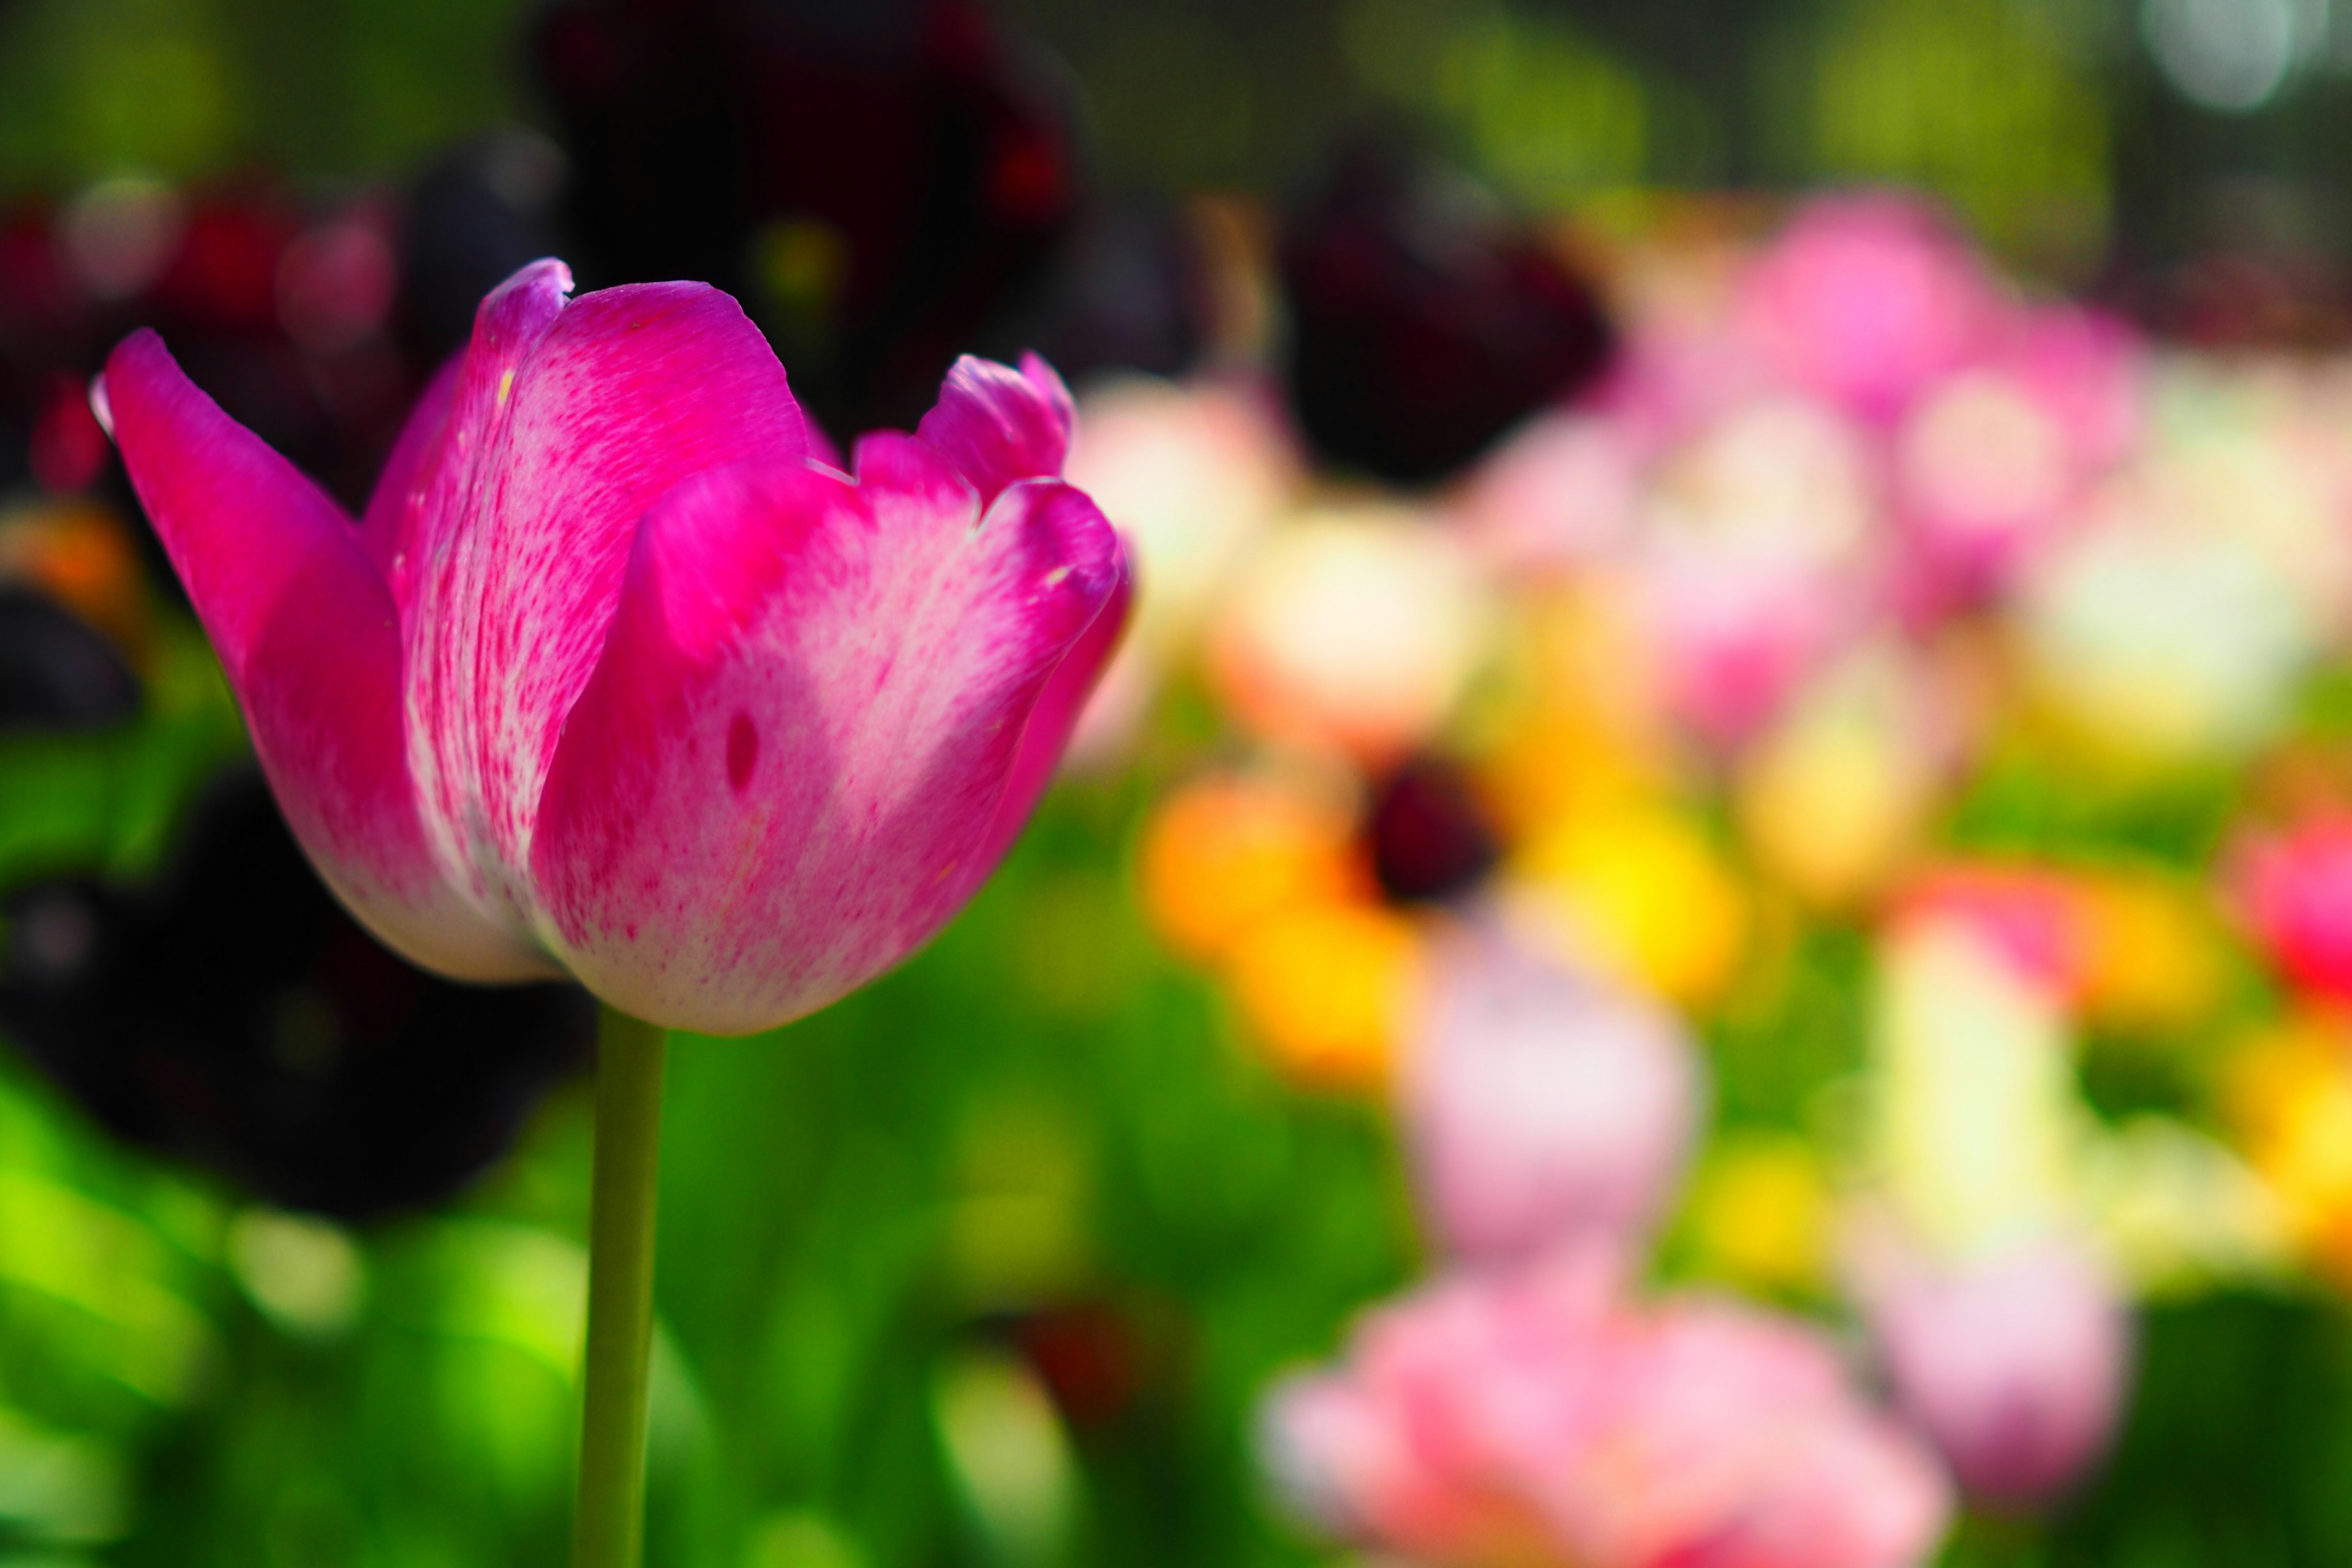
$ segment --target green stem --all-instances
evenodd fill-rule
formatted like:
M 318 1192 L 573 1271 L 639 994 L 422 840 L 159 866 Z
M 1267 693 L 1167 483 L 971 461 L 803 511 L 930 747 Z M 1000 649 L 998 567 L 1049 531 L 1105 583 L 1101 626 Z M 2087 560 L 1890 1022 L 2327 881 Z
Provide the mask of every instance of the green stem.
M 589 1291 L 582 1438 L 572 1568 L 639 1568 L 642 1549 L 658 1140 L 666 1031 L 607 1007 L 603 1012 L 595 1100 Z

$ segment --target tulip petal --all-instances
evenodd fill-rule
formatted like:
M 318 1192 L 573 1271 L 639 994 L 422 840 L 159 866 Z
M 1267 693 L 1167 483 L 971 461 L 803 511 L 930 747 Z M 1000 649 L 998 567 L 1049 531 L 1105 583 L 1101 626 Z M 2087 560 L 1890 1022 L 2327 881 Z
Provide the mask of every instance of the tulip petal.
M 325 879 L 376 935 L 419 963 L 463 979 L 514 980 L 557 973 L 541 952 L 472 908 L 438 873 L 417 816 L 402 738 L 400 646 L 395 605 L 350 519 L 320 490 L 189 382 L 153 331 L 140 331 L 116 349 L 104 374 L 105 395 L 126 468 L 214 643 L 247 716 L 257 753 L 293 831 Z
M 705 284 L 665 283 L 618 287 L 562 303 L 569 275 L 552 261 L 524 270 L 483 303 L 406 563 L 417 581 L 403 600 L 409 659 L 409 751 L 436 846 L 480 902 L 527 919 L 530 825 L 566 715 L 587 682 L 605 640 L 638 521 L 656 500 L 690 474 L 759 458 L 797 465 L 806 448 L 805 427 L 781 364 L 733 300 Z
M 855 483 L 814 465 L 751 464 L 688 480 L 646 517 L 604 657 L 568 721 L 541 799 L 531 861 L 548 939 L 586 984 L 615 1005 L 654 1022 L 722 1034 L 772 1027 L 820 1007 L 895 963 L 947 921 L 971 889 L 974 859 L 1000 848 L 997 816 L 1041 697 L 1116 593 L 1122 569 L 1117 535 L 1083 495 L 1057 483 L 1015 485 L 983 514 L 972 488 L 921 440 L 885 433 L 859 443 Z
M 959 900 L 975 891 L 1008 853 L 1056 772 L 1086 704 L 1125 634 L 1133 596 L 1133 575 L 1124 541 L 1120 542 L 1116 581 L 1106 602 L 1055 668 L 1028 718 L 1008 781 L 981 848 L 968 860 Z M 1065 499 L 1081 493 L 1056 486 Z
M 360 527 L 370 555 L 389 582 L 395 582 L 395 599 L 401 597 L 406 580 L 404 556 L 436 467 L 465 361 L 457 355 L 443 365 L 425 387 L 408 417 L 370 498 Z
M 1020 371 L 969 355 L 960 358 L 949 372 L 937 404 L 920 421 L 916 434 L 953 465 L 977 490 L 985 508 L 1007 487 L 1025 478 L 1060 478 L 1075 424 L 1075 404 L 1059 377 L 1045 361 L 1033 353 L 1024 356 Z

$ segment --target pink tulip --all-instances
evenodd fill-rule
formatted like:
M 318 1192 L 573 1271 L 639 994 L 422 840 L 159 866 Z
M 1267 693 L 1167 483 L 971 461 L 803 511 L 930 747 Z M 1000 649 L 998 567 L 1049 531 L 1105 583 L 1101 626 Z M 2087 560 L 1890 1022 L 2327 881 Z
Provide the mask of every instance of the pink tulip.
M 1565 1241 L 1596 1238 L 1639 1239 L 1657 1219 L 1682 1171 L 1696 1129 L 1704 1084 L 1694 1047 L 1670 1014 L 1629 996 L 1610 994 L 1488 934 L 1453 942 L 1436 953 L 1421 1028 L 1403 1068 L 1404 1121 L 1419 1184 L 1433 1232 L 1447 1250 L 1466 1259 L 1500 1260 L 1528 1257 Z
M 2352 1005 L 2352 815 L 2329 815 L 2284 831 L 2248 837 L 2235 850 L 2232 880 L 2242 918 L 2278 972 L 2291 984 L 2326 1001 Z
M 2069 1001 L 2088 981 L 2091 932 L 2081 889 L 2058 870 L 2027 862 L 1954 860 L 1926 871 L 1903 892 L 1896 913 L 1898 923 L 1911 928 L 1948 921 L 1969 932 L 2023 979 L 2054 997 Z
M 2020 313 L 2009 341 L 1984 362 L 1925 391 L 1905 421 L 1894 447 L 1894 477 L 1908 545 L 1905 588 L 1915 614 L 1930 617 L 1970 606 L 2007 587 L 2020 566 L 2075 522 L 2085 495 L 2131 452 L 2141 436 L 2144 353 L 2138 338 L 2122 323 L 2079 310 L 2053 307 Z
M 1580 1253 L 1526 1271 L 1487 1273 L 1441 1282 L 1377 1311 L 1358 1328 L 1344 1368 L 1295 1379 L 1276 1388 L 1265 1413 L 1265 1454 L 1277 1485 L 1307 1517 L 1332 1532 L 1436 1568 L 1906 1568 L 1934 1550 L 1949 1512 L 1947 1483 L 1930 1454 L 1857 1396 L 1825 1340 L 1795 1321 L 1731 1303 L 1688 1297 L 1645 1305 L 1626 1299 L 1617 1268 L 1603 1255 Z
M 1804 207 L 1757 261 L 1739 286 L 1738 321 L 1743 333 L 1794 384 L 1874 420 L 1896 416 L 1925 387 L 1977 358 L 2000 336 L 2010 307 L 1977 260 L 1937 211 L 1915 200 L 1885 193 L 1821 197 Z
M 1942 1269 L 1916 1261 L 1864 1287 L 1865 1309 L 1901 1405 L 1937 1446 L 1963 1489 L 1995 1505 L 2029 1506 L 2053 1500 L 2078 1482 L 2103 1455 L 2113 1434 L 2127 1384 L 2132 1337 L 2130 1321 L 2113 1283 L 2080 1248 L 2052 1239 L 2015 1246 L 1986 1258 Z
M 960 908 L 1018 832 L 1124 617 L 1123 549 L 1087 498 L 1058 481 L 1072 406 L 1049 368 L 961 361 L 915 437 L 878 432 L 856 445 L 854 478 L 816 463 L 782 368 L 730 298 L 702 284 L 630 285 L 568 300 L 569 271 L 552 259 L 527 267 L 483 301 L 470 346 L 425 395 L 359 524 L 190 383 L 152 332 L 119 346 L 97 391 L 129 472 L 217 649 L 285 814 L 320 873 L 372 931 L 421 964 L 467 980 L 517 980 L 566 970 L 615 1006 L 655 1024 L 731 1034 L 772 1026 L 824 1005 L 901 959 Z

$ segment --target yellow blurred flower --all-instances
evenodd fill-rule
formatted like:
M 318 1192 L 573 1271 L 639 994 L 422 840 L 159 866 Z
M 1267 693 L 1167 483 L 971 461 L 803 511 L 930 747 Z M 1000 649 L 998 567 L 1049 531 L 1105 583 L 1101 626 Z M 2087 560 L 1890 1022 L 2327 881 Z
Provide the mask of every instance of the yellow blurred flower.
M 2352 1037 L 2339 1019 L 2305 1015 L 2259 1033 L 2242 1045 L 2226 1066 L 2220 1088 L 2223 1111 L 2255 1169 L 2279 1195 L 2298 1242 L 2316 1264 L 2341 1285 L 2352 1286 Z
M 1820 1156 L 1806 1141 L 1791 1134 L 1750 1131 L 1723 1135 L 1696 1177 L 1691 1201 L 1689 1231 L 1706 1271 L 1743 1288 L 1766 1292 L 1811 1292 L 1826 1281 L 1833 1210 L 1831 1184 Z
M 1722 994 L 1746 950 L 1751 914 L 1744 890 L 1697 825 L 1664 806 L 1650 805 L 1570 819 L 1540 832 L 1522 846 L 1509 868 L 1516 900 L 1570 958 L 1592 964 L 1612 977 L 1686 1005 L 1702 1006 Z
M 2084 939 L 2084 970 L 2079 1001 L 2089 1022 L 2132 1033 L 2178 1035 L 2208 1019 L 2220 1001 L 2225 976 L 2223 937 L 2199 891 L 2181 880 L 2153 870 L 2110 869 L 2084 873 L 2077 883 Z
M 1620 600 L 1590 584 L 1539 592 L 1515 619 L 1502 700 L 1489 725 L 1472 724 L 1471 762 L 1482 793 L 1502 829 L 1514 837 L 1550 824 L 1654 798 L 1668 784 L 1670 773 L 1652 683 L 1643 672 L 1647 657 Z
M 1937 800 L 1941 778 L 1928 697 L 1917 671 L 1892 648 L 1866 648 L 1828 674 L 1744 758 L 1735 783 L 1736 813 L 1749 847 L 1767 876 L 1814 908 L 1849 910 L 1879 896 L 1909 864 L 1921 846 Z
M 1386 1088 L 1402 1033 L 1418 994 L 1423 963 L 1419 931 L 1408 916 L 1369 902 L 1313 905 L 1291 909 L 1260 922 L 1229 957 L 1228 969 L 1236 1002 L 1251 1031 L 1286 1076 L 1305 1086 L 1372 1093 Z

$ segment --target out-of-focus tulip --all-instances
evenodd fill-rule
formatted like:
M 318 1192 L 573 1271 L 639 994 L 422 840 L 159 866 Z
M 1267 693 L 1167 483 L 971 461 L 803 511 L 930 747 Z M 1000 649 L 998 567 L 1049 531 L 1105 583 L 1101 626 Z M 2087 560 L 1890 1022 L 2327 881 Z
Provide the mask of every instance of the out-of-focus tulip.
M 1456 541 L 1408 510 L 1353 506 L 1310 513 L 1267 534 L 1242 566 L 1211 633 L 1207 651 L 1209 677 L 1234 715 L 1260 737 L 1277 743 L 1348 754 L 1376 765 L 1394 763 L 1429 740 L 1452 713 L 1478 663 L 1490 628 L 1486 591 Z
M 53 501 L 0 514 L 0 581 L 19 582 L 66 607 L 106 637 L 126 659 L 143 668 L 153 652 L 156 628 L 154 606 L 137 545 L 125 524 L 110 510 L 91 501 L 76 499 Z
M 2137 341 L 2120 322 L 2054 306 L 2022 314 L 1999 353 L 1926 391 L 1895 434 L 1893 481 L 1908 539 L 1914 612 L 1937 613 L 1965 606 L 2005 587 L 2018 566 L 2069 523 L 2080 497 L 2128 454 L 2142 430 L 2141 397 L 2147 373 Z
M 1629 564 L 1631 589 L 1649 628 L 1675 713 L 1706 739 L 1724 745 L 1746 739 L 1840 641 L 1866 604 L 1876 510 L 1862 433 L 1823 405 L 1777 398 L 1743 407 L 1675 454 L 1660 469 Z
M 2063 426 L 2023 386 L 1996 370 L 1966 373 L 1938 386 L 1915 409 L 1901 432 L 1896 450 L 1897 477 L 1906 520 L 1939 577 L 1951 580 L 1936 597 L 1940 601 L 1968 602 L 2001 582 L 2015 558 L 2031 548 L 2038 536 L 2058 526 L 2081 479 Z
M 1438 758 L 1410 761 L 1378 784 L 1364 825 L 1372 872 L 1382 892 L 1402 903 L 1436 901 L 1456 897 L 1477 886 L 1496 864 L 1500 850 L 1483 805 L 1462 772 Z
M 1571 964 L 1589 965 L 1623 984 L 1693 1006 L 1709 1003 L 1727 985 L 1748 947 L 1748 909 L 1744 891 L 1696 823 L 1653 805 L 1573 820 L 1539 833 L 1518 847 L 1507 870 L 1512 900 Z
M 1370 890 L 1351 841 L 1352 821 L 1345 805 L 1317 790 L 1274 777 L 1211 775 L 1184 785 L 1159 805 L 1139 845 L 1137 873 L 1143 909 L 1157 933 L 1180 954 L 1199 963 L 1220 959 L 1244 941 L 1262 920 L 1292 909 L 1350 900 Z
M 547 1089 L 590 1063 L 595 1007 L 577 988 L 546 985 L 480 990 L 425 974 L 383 949 L 340 909 L 303 858 L 259 780 L 241 773 L 216 784 L 193 813 L 175 864 L 152 885 L 127 888 L 80 878 L 37 882 L 10 895 L 5 963 L 0 966 L 0 1023 L 36 1064 L 110 1131 L 134 1143 L 213 1168 L 274 1202 L 359 1220 L 434 1205 L 452 1194 L 499 1156 Z
M 1658 1219 L 1681 1173 L 1699 1118 L 1704 1072 L 1679 1023 L 1659 1007 L 1602 988 L 1535 955 L 1498 932 L 1485 931 L 1441 942 L 1431 957 L 1421 1016 L 1402 1064 L 1402 1119 L 1425 1211 L 1439 1244 L 1458 1257 L 1486 1262 L 1523 1258 L 1571 1241 L 1637 1242 Z
M 2339 1284 L 2352 1283 L 2352 1042 L 2338 1017 L 2304 1016 L 2242 1042 L 2224 1065 L 2220 1091 L 2224 1113 L 2252 1164 L 2279 1198 L 2298 1247 Z
M 1321 186 L 1285 224 L 1279 263 L 1291 312 L 1289 382 L 1299 424 L 1307 439 L 1334 460 L 1382 479 L 1411 485 L 1439 479 L 1478 455 L 1520 418 L 1578 390 L 1605 365 L 1613 338 L 1595 296 L 1537 236 L 1506 220 L 1474 186 L 1441 170 L 1388 148 L 1361 144 L 1344 153 Z
M 1735 786 L 1738 818 L 1755 857 L 1773 879 L 1812 905 L 1832 909 L 1852 908 L 1883 892 L 1921 846 L 1940 793 L 1948 742 L 1918 673 L 1892 650 L 1877 647 L 1843 663 L 1803 695 L 1739 762 Z
M 1895 919 L 1898 937 L 1937 928 L 1979 943 L 1985 954 L 2000 962 L 2019 979 L 2057 1001 L 2071 1001 L 2080 990 L 2087 965 L 2089 931 L 2076 884 L 2059 870 L 2027 861 L 1954 860 L 1931 867 L 1905 888 Z
M 1611 580 L 1596 578 L 1544 587 L 1519 599 L 1509 620 L 1500 713 L 1476 738 L 1473 755 L 1479 793 L 1508 835 L 1525 835 L 1564 821 L 1654 800 L 1673 782 L 1676 766 L 1648 642 L 1633 611 Z
M 2227 973 L 2221 933 L 2212 908 L 2195 887 L 2158 871 L 2116 868 L 2084 872 L 2075 879 L 2085 942 L 2081 1002 L 2086 1020 L 2097 1026 L 2136 1034 L 2182 1035 L 2210 1016 L 2221 1001 Z
M 2084 1205 L 2100 1250 L 2125 1282 L 2142 1297 L 2183 1296 L 2229 1285 L 2275 1283 L 2283 1278 L 2293 1257 L 2294 1237 L 2289 1208 L 2260 1174 L 2214 1137 L 2167 1116 L 2146 1112 L 2133 1117 L 2086 1151 Z
M 1112 753 L 1135 728 L 1170 666 L 1184 655 L 1238 556 L 1276 517 L 1296 481 L 1294 459 L 1276 426 L 1276 416 L 1244 389 L 1211 384 L 1188 385 L 1130 376 L 1089 388 L 1079 399 L 1077 427 L 1066 471 L 1068 480 L 1089 495 L 1127 540 L 1148 591 L 1139 596 L 1133 626 L 1086 710 L 1073 742 L 1074 756 L 1083 759 Z
M 2352 1003 L 2352 816 L 2321 816 L 2284 830 L 2250 833 L 2237 845 L 2229 874 L 2241 915 L 2272 964 L 2290 984 L 2315 996 L 2338 1004 Z
M 1125 569 L 1118 537 L 1083 494 L 1058 482 L 1072 410 L 1050 369 L 961 363 L 917 437 L 878 433 L 858 444 L 854 479 L 814 463 L 782 368 L 730 299 L 702 284 L 635 285 L 568 300 L 568 271 L 553 260 L 530 266 L 484 300 L 472 345 L 420 404 L 360 525 L 193 385 L 152 333 L 133 335 L 110 359 L 101 395 L 128 468 L 208 629 L 294 832 L 337 894 L 386 942 L 427 967 L 473 980 L 573 974 L 613 1005 L 656 1024 L 734 1033 L 772 1026 L 823 1005 L 901 959 L 958 909 L 1009 846 L 1045 783 L 1124 616 Z
M 2084 1247 L 2054 1238 L 2021 1245 L 1948 1267 L 1888 1259 L 1881 1276 L 1864 1284 L 1865 1309 L 1901 1405 L 1938 1447 L 1963 1489 L 1997 1506 L 2027 1507 L 2047 1503 L 2076 1486 L 2108 1447 L 2127 1388 L 2133 1329 L 2115 1285 Z
M 1410 918 L 1377 903 L 1330 903 L 1291 908 L 1258 922 L 1226 961 L 1235 1003 L 1256 1040 L 1285 1075 L 1307 1087 L 1371 1094 L 1386 1088 L 1423 980 L 1423 942 Z
M 1936 211 L 1892 193 L 1822 197 L 1799 212 L 1740 283 L 1739 326 L 1794 384 L 1873 418 L 1891 418 L 1932 383 L 1969 363 L 1996 341 L 2009 308 L 1976 259 Z
M 2268 736 L 2285 715 L 2291 687 L 2313 651 L 2314 629 L 2294 585 L 2252 542 L 2239 536 L 2148 529 L 2117 517 L 2065 540 L 2030 564 L 2023 582 L 2021 628 L 2032 681 L 2062 719 L 2105 760 L 2130 767 L 2164 767 L 2228 760 Z
M 1828 1342 L 1797 1322 L 1727 1303 L 1681 1298 L 1649 1305 L 1627 1299 L 1610 1262 L 1587 1256 L 1439 1282 L 1377 1311 L 1358 1326 L 1343 1367 L 1278 1385 L 1262 1420 L 1268 1467 L 1281 1490 L 1302 1515 L 1335 1535 L 1440 1568 L 1908 1568 L 1934 1551 L 1950 1511 L 1947 1481 L 1929 1453 L 1856 1395 Z
M 1973 920 L 1945 914 L 1916 916 L 1900 924 L 1884 950 L 1871 1042 L 1871 1157 L 1889 1204 L 1902 1226 L 1938 1258 L 1965 1257 L 2063 1229 L 2073 1222 L 2084 1113 L 2073 1086 L 2063 994 L 2042 969 L 2021 956 L 2021 949 Z
M 1591 564 L 1622 546 L 1637 522 L 1643 478 L 1640 454 L 1622 421 L 1582 413 L 1563 412 L 1541 416 L 1509 438 L 1480 465 L 1452 508 L 1454 521 L 1483 552 L 1508 570 L 1570 571 Z
M 1818 1291 L 1827 1279 L 1833 1208 L 1829 1178 L 1821 1155 L 1811 1142 L 1795 1135 L 1750 1131 L 1727 1132 L 1714 1138 L 1694 1181 L 1689 1208 L 1691 1238 L 1703 1266 L 1713 1275 L 1750 1290 L 1793 1292 Z
M 2352 611 L 2352 542 L 2341 524 L 2352 495 L 2341 452 L 2341 436 L 2324 423 L 2321 390 L 2305 376 L 2274 368 L 2232 371 L 2174 361 L 2155 382 L 2160 425 L 2141 458 L 2126 472 L 2116 504 L 2133 510 L 2142 529 L 2211 537 L 2233 543 L 2262 560 L 2291 596 L 2306 628 L 2337 629 Z

